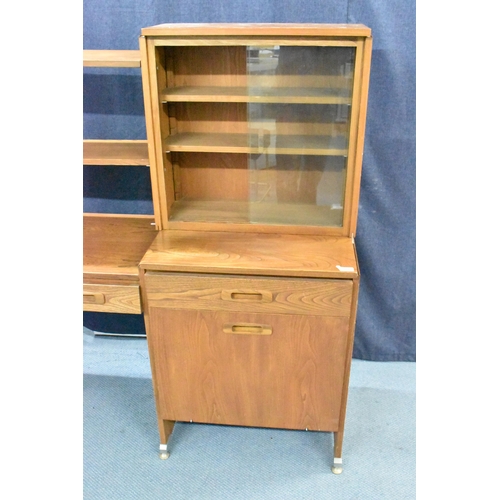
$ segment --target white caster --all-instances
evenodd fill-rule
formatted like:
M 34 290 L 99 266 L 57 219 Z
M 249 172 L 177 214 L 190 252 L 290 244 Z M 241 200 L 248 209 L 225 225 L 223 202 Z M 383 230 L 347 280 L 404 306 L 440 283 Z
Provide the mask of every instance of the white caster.
M 170 454 L 167 450 L 167 445 L 160 444 L 160 451 L 159 455 L 160 459 L 165 460 L 169 458 Z
M 334 464 L 331 469 L 333 474 L 337 474 L 335 475 L 341 474 L 343 470 L 342 463 L 342 459 L 340 458 L 334 458 Z

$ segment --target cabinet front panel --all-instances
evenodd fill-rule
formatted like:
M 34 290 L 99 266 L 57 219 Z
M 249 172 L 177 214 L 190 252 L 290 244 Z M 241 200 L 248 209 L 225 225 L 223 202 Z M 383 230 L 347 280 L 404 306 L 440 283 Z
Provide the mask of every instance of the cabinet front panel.
M 353 286 L 352 280 L 295 279 L 281 278 L 251 278 L 196 276 L 182 274 L 146 272 L 145 281 L 149 306 L 179 309 L 196 309 L 200 310 L 213 309 L 224 311 L 239 311 L 286 314 L 306 314 L 336 316 L 348 316 L 350 312 Z
M 345 366 L 349 319 L 323 316 L 236 313 L 209 311 L 179 310 L 151 307 L 149 311 L 149 324 L 148 339 L 154 372 L 159 417 L 167 420 L 264 427 L 336 431 L 338 427 Z
M 83 311 L 116 313 L 139 314 L 142 312 L 140 298 L 139 285 L 107 285 L 83 284 Z

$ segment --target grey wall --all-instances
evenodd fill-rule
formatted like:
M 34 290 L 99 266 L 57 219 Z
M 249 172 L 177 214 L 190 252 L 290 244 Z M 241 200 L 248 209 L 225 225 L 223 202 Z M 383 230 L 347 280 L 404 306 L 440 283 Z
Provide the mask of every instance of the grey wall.
M 83 49 L 137 49 L 141 27 L 170 22 L 282 22 L 363 23 L 371 28 L 374 39 L 365 148 L 358 224 L 357 247 L 362 274 L 354 354 L 356 358 L 384 361 L 414 361 L 416 348 L 415 251 L 415 169 L 416 153 L 415 130 L 415 0 L 307 0 L 232 2 L 220 0 L 148 1 L 120 0 L 83 0 Z M 104 80 L 103 70 L 88 68 L 84 72 L 84 138 L 146 139 L 140 75 L 136 70 L 111 70 Z M 123 176 L 123 170 L 84 168 L 84 211 L 152 213 L 151 191 L 147 169 Z M 103 331 L 128 332 L 143 329 L 141 317 L 132 317 L 84 313 L 84 324 L 89 328 Z

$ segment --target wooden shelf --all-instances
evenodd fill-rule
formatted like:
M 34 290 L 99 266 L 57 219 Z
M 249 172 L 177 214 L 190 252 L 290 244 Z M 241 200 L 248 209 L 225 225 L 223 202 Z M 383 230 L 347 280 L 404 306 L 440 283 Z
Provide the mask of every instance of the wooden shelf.
M 340 227 L 342 223 L 343 210 L 338 208 L 333 209 L 327 206 L 319 206 L 301 203 L 294 204 L 288 203 L 249 202 L 237 201 L 194 201 L 180 200 L 173 203 L 170 214 L 169 222 L 237 223 L 276 225 L 303 225 Z
M 259 144 L 259 139 L 257 135 L 245 134 L 215 134 L 193 133 L 182 133 L 166 137 L 164 147 L 167 152 L 204 152 L 277 154 L 346 156 L 348 151 L 346 137 L 339 136 L 335 137 L 307 135 L 287 135 L 279 136 L 277 140 L 279 146 L 265 148 Z
M 83 165 L 106 165 L 129 166 L 149 166 L 148 146 L 146 140 L 85 140 L 83 143 Z
M 317 88 L 283 87 L 266 88 L 262 87 L 228 87 L 206 86 L 169 87 L 162 92 L 162 102 L 234 102 L 267 103 L 306 104 L 351 104 L 351 100 L 346 89 Z
M 141 67 L 140 50 L 83 50 L 83 66 L 92 67 Z
M 84 282 L 93 279 L 106 280 L 110 282 L 122 283 L 124 281 L 138 282 L 138 264 L 157 234 L 154 224 L 154 217 L 146 215 L 84 214 L 83 223 L 83 270 Z

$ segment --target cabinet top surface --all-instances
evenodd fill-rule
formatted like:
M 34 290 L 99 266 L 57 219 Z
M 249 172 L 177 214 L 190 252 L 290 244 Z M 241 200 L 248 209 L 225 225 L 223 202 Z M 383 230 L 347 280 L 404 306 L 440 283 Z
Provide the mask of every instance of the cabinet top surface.
M 251 36 L 257 36 L 261 35 L 268 36 L 342 36 L 367 37 L 371 36 L 371 29 L 364 25 L 360 24 L 322 24 L 300 23 L 291 24 L 287 23 L 199 23 L 174 23 L 170 24 L 162 24 L 144 28 L 141 31 L 142 35 L 147 36 L 177 36 L 181 35 L 188 36 L 236 36 L 240 35 Z
M 87 277 L 97 277 L 101 278 L 111 276 L 116 279 L 120 278 L 138 280 L 138 263 L 155 237 L 157 232 L 152 225 L 155 219 L 151 216 L 134 216 L 106 214 L 85 214 L 83 220 L 83 274 Z
M 343 278 L 356 278 L 359 272 L 353 240 L 348 237 L 247 233 L 214 232 L 175 230 L 164 230 L 159 233 L 139 264 L 142 269 L 153 271 L 207 273 L 220 273 L 242 275 L 286 276 L 291 277 Z

